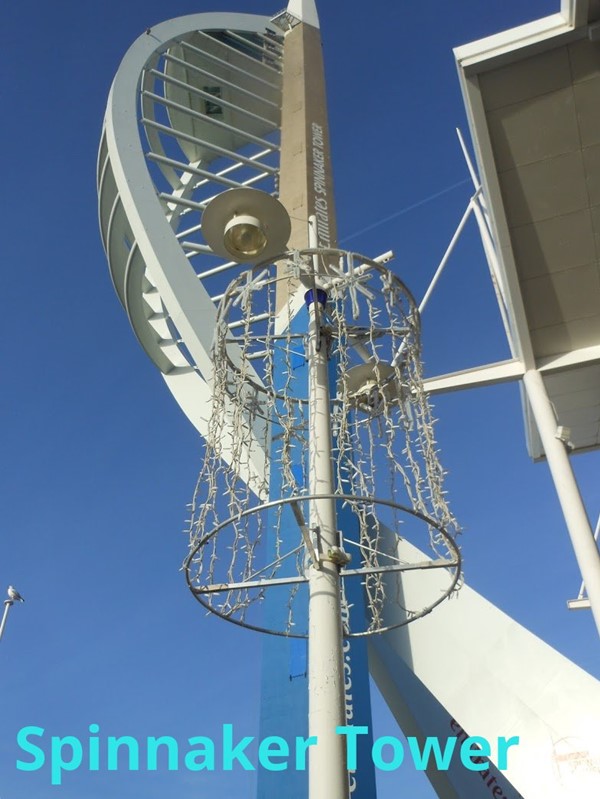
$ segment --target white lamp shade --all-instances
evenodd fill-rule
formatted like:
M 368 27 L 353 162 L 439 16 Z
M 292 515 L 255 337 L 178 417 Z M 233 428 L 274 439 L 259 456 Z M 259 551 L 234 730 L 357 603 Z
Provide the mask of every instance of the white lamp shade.
M 216 254 L 241 263 L 257 261 L 264 261 L 285 251 L 291 231 L 291 223 L 287 211 L 277 199 L 266 193 L 255 189 L 241 188 L 226 191 L 214 198 L 205 209 L 202 218 L 202 232 L 207 243 Z

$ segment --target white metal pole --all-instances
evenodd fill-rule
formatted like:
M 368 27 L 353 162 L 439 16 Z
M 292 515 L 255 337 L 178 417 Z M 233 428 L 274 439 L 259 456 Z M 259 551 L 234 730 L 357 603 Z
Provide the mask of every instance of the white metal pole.
M 426 292 L 419 305 L 419 313 L 422 313 L 432 293 L 435 288 L 440 277 L 469 218 L 474 209 L 474 203 L 470 201 L 456 229 L 440 263 L 432 279 Z
M 310 525 L 320 563 L 310 565 L 309 575 L 309 736 L 315 736 L 318 742 L 309 749 L 309 799 L 347 799 L 349 794 L 348 772 L 346 767 L 344 737 L 336 734 L 336 727 L 346 725 L 343 680 L 342 632 L 339 566 L 328 557 L 339 544 L 336 520 L 335 499 L 319 499 L 310 502 Z M 320 288 L 308 291 L 305 298 L 309 313 L 308 357 L 309 437 L 309 494 L 333 494 L 333 476 L 329 380 L 327 343 L 319 328 L 327 296 Z
M 3 635 L 7 620 L 10 608 L 12 607 L 14 601 L 8 599 L 3 602 L 5 606 L 0 626 L 0 641 Z
M 418 307 L 419 315 L 423 312 L 439 280 L 459 238 L 470 216 L 474 209 L 474 203 L 472 199 L 467 207 L 436 271 Z M 406 341 L 404 341 L 397 350 L 391 363 L 392 366 L 396 366 L 403 354 L 406 346 Z
M 597 543 L 600 536 L 600 516 L 599 514 L 594 532 L 594 539 Z M 585 583 L 586 582 L 582 581 L 579 594 L 578 595 L 577 600 L 581 600 L 584 599 L 586 591 L 585 590 Z
M 488 264 L 491 278 L 506 336 L 510 347 L 511 353 L 514 357 L 516 350 L 513 339 L 513 333 L 510 326 L 506 300 L 500 277 L 499 261 L 495 246 L 487 224 L 477 198 L 473 200 L 473 210 L 478 226 L 482 243 Z
M 459 141 L 474 187 L 479 194 L 480 202 L 484 212 L 486 225 L 491 235 L 491 228 L 487 206 L 483 192 L 480 191 L 481 187 L 480 181 L 468 152 L 462 133 L 458 127 L 456 131 Z
M 528 398 L 531 406 L 564 516 L 582 578 L 585 584 L 595 622 L 600 634 L 600 555 L 578 487 L 564 443 L 556 437 L 557 421 L 541 375 L 538 370 L 533 369 L 526 372 L 523 379 Z
M 498 257 L 492 234 L 488 209 L 479 179 L 468 152 L 462 133 L 459 128 L 455 130 L 476 192 L 471 201 L 478 225 L 486 257 L 490 270 L 491 277 L 506 334 L 513 356 L 515 351 L 508 315 L 505 294 L 499 275 Z

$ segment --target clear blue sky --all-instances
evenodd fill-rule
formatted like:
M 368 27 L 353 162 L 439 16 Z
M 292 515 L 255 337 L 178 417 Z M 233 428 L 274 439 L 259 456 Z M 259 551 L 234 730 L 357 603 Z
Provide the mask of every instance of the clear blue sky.
M 112 288 L 98 234 L 95 186 L 95 162 L 107 94 L 120 60 L 133 40 L 149 26 L 176 15 L 219 10 L 274 14 L 282 6 L 259 0 L 241 3 L 139 0 L 47 3 L 22 0 L 2 6 L 0 32 L 4 77 L 2 91 L 2 332 L 0 586 L 13 582 L 28 600 L 12 611 L 0 651 L 0 799 L 103 799 L 108 795 L 146 799 L 252 797 L 253 778 L 242 774 L 75 772 L 58 788 L 50 788 L 47 769 L 29 774 L 16 771 L 16 732 L 26 724 L 45 727 L 48 735 L 86 735 L 88 724 L 98 722 L 104 735 L 218 736 L 224 723 L 234 722 L 243 734 L 255 734 L 258 708 L 259 636 L 203 615 L 178 570 L 187 548 L 182 529 L 200 461 L 199 440 L 135 339 Z M 560 0 L 469 0 L 414 2 L 320 0 L 319 8 L 325 49 L 340 239 L 347 237 L 468 177 L 453 129 L 466 124 L 452 52 L 454 46 L 557 11 Z M 463 547 L 467 583 L 580 665 L 599 677 L 597 635 L 589 612 L 568 613 L 564 602 L 578 593 L 580 579 L 546 466 L 531 464 L 526 453 L 518 387 L 506 386 L 437 398 L 438 431 L 453 508 L 464 528 Z M 506 357 L 507 352 L 475 230 L 467 233 L 423 319 L 427 373 L 434 374 Z M 347 241 L 352 248 L 371 256 L 394 248 L 396 270 L 420 298 L 468 201 L 470 187 L 466 184 Z M 400 773 L 383 781 L 379 799 L 430 799 L 435 795 L 423 781 Z M 591 516 L 600 512 L 597 453 L 574 460 Z M 376 702 L 375 732 L 394 731 L 386 711 Z

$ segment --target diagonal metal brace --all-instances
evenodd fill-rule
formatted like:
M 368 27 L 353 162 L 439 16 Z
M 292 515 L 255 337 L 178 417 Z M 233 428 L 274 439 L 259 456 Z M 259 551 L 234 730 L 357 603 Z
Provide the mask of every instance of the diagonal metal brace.
M 314 568 L 319 569 L 321 568 L 320 562 L 316 554 L 313 543 L 310 536 L 310 531 L 303 515 L 301 507 L 297 501 L 292 501 L 290 504 L 295 518 L 301 532 L 305 544 L 310 556 Z

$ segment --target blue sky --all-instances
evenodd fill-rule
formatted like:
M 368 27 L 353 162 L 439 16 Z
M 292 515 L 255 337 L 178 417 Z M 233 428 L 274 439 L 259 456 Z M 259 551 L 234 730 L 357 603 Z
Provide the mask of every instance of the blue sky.
M 200 463 L 200 442 L 134 338 L 110 281 L 97 227 L 95 164 L 105 105 L 112 78 L 127 47 L 148 27 L 170 17 L 216 9 L 272 14 L 281 8 L 259 0 L 242 3 L 139 0 L 85 4 L 67 0 L 52 4 L 24 1 L 3 5 L 0 37 L 6 78 L 3 82 L 3 201 L 2 470 L 0 582 L 15 584 L 28 601 L 13 609 L 0 650 L 0 799 L 99 799 L 109 793 L 145 799 L 252 796 L 253 777 L 243 774 L 129 773 L 72 773 L 60 788 L 50 788 L 47 769 L 29 774 L 15 770 L 17 730 L 29 724 L 47 728 L 47 735 L 86 735 L 88 724 L 96 722 L 105 735 L 219 735 L 223 723 L 234 722 L 245 735 L 257 731 L 260 636 L 205 616 L 188 592 L 179 567 L 185 553 L 184 518 Z M 352 4 L 322 0 L 319 7 L 325 51 L 340 239 L 367 256 L 394 249 L 394 268 L 420 298 L 469 199 L 467 182 L 405 213 L 398 213 L 468 178 L 453 128 L 466 124 L 451 47 L 557 11 L 559 0 L 471 0 Z M 580 579 L 547 468 L 527 459 L 518 387 L 510 385 L 436 398 L 438 431 L 453 509 L 464 528 L 463 547 L 467 583 L 598 678 L 596 631 L 589 612 L 567 613 L 565 602 L 578 593 Z M 508 356 L 476 232 L 468 229 L 423 319 L 427 374 L 436 374 Z M 383 780 L 379 798 L 430 799 L 435 795 L 423 780 L 401 773 Z M 600 511 L 596 453 L 573 460 L 592 518 Z M 386 710 L 376 701 L 375 733 L 394 731 Z

